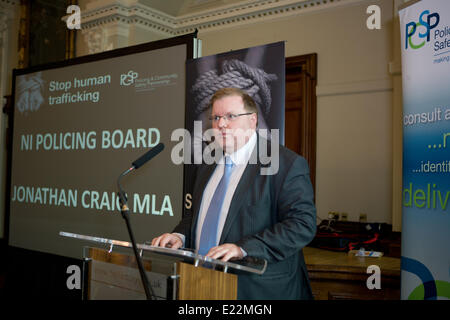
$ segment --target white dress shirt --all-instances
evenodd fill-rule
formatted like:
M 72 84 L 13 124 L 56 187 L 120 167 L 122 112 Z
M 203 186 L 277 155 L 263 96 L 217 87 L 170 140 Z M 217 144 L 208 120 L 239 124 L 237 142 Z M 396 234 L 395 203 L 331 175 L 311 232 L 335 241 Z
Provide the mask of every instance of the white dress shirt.
M 228 155 L 231 159 L 234 165 L 220 214 L 219 221 L 216 243 L 216 246 L 219 242 L 222 232 L 228 213 L 232 198 L 239 182 L 246 167 L 257 142 L 256 132 L 254 132 L 247 143 L 239 149 L 233 153 Z M 224 173 L 225 162 L 224 157 L 222 157 L 210 178 L 203 193 L 196 229 L 195 247 L 197 252 L 199 246 L 202 226 L 211 201 L 215 191 Z M 184 246 L 185 239 L 184 235 L 178 234 L 176 235 L 181 236 Z M 242 252 L 246 255 L 245 251 Z

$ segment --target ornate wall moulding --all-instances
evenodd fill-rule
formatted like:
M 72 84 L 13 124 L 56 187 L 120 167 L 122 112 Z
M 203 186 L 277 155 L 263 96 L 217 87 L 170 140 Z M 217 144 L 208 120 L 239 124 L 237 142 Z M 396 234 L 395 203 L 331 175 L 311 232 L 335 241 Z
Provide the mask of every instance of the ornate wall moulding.
M 190 14 L 175 16 L 170 15 L 135 1 L 124 2 L 120 1 L 96 1 L 97 7 L 89 6 L 82 13 L 82 29 L 95 27 L 101 24 L 116 22 L 132 25 L 137 25 L 143 28 L 155 31 L 168 36 L 174 36 L 192 32 L 196 29 L 206 32 L 234 26 L 248 24 L 299 15 L 356 3 L 364 1 L 365 0 L 270 0 L 262 1 L 248 0 L 235 4 Z

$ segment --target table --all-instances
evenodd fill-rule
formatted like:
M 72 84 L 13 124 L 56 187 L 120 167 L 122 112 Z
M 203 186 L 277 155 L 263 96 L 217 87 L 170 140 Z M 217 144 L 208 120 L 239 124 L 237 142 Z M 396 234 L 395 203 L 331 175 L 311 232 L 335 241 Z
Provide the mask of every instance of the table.
M 305 247 L 303 251 L 310 279 L 312 289 L 315 299 L 320 300 L 347 300 L 351 299 L 364 300 L 400 300 L 400 258 L 386 257 L 384 256 L 379 258 L 369 257 L 357 257 L 353 254 L 349 254 L 344 252 L 337 252 L 310 247 Z M 367 272 L 368 267 L 372 265 L 380 267 L 381 276 L 380 280 L 381 288 L 370 290 L 367 286 L 367 279 L 373 275 L 373 271 Z

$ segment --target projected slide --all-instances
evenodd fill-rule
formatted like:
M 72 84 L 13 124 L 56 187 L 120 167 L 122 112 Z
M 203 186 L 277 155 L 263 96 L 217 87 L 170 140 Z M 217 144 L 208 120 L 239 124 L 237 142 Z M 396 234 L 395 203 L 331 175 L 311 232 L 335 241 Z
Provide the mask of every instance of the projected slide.
M 78 258 L 82 255 L 81 247 L 83 243 L 57 235 L 62 231 L 129 241 L 128 234 L 119 209 L 116 180 L 121 173 L 130 167 L 131 163 L 160 142 L 165 144 L 165 149 L 148 163 L 125 177 L 121 183 L 127 194 L 136 241 L 141 243 L 175 226 L 182 217 L 183 166 L 172 164 L 170 150 L 175 143 L 169 140 L 174 129 L 184 127 L 185 107 L 185 64 L 187 56 L 187 44 L 182 44 L 160 49 L 124 55 L 107 59 L 16 75 L 15 82 L 15 104 L 11 186 L 9 243 L 13 246 Z

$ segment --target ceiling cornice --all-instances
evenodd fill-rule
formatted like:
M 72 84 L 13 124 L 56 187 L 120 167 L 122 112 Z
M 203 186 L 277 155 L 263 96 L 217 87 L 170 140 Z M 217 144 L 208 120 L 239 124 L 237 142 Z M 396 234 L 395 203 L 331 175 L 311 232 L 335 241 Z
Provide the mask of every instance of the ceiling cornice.
M 248 0 L 237 4 L 225 6 L 192 14 L 181 15 L 176 17 L 147 6 L 138 2 L 127 3 L 110 1 L 103 7 L 92 8 L 82 11 L 82 29 L 87 29 L 101 25 L 112 23 L 136 24 L 146 29 L 150 29 L 169 36 L 174 36 L 192 32 L 196 29 L 206 32 L 229 27 L 248 24 L 304 14 L 361 2 L 366 0 L 266 0 L 262 1 Z
M 13 20 L 14 16 L 14 10 L 19 7 L 20 1 L 18 0 L 0 0 L 0 37 L 2 32 L 6 30 L 8 27 L 9 22 Z
M 20 4 L 20 0 L 0 0 L 0 5 L 16 6 Z
M 0 0 L 0 10 L 1 8 L 0 14 L 7 12 L 5 11 L 10 11 L 19 6 L 20 4 L 20 0 Z

